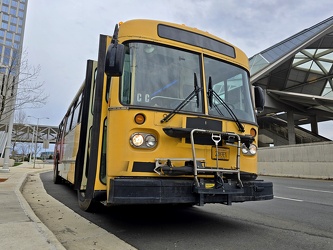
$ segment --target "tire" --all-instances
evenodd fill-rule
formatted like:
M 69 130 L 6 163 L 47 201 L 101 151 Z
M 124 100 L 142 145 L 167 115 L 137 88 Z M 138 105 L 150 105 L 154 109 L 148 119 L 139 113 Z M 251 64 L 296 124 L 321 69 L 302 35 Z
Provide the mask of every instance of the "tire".
M 86 199 L 85 196 L 85 192 L 81 190 L 79 190 L 77 191 L 78 201 L 79 206 L 83 211 L 90 212 L 94 212 L 96 208 L 96 202 L 92 199 Z
M 62 182 L 62 178 L 58 175 L 58 164 L 56 164 L 54 165 L 53 176 L 53 183 L 56 184 L 60 184 Z

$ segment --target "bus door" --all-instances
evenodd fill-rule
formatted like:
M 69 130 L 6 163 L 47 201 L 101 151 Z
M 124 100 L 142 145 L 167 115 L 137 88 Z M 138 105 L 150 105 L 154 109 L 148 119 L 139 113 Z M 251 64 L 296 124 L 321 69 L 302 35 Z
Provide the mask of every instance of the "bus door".
M 88 60 L 87 62 L 85 86 L 83 92 L 82 109 L 81 126 L 79 146 L 76 159 L 75 170 L 75 176 L 74 189 L 79 190 L 85 190 L 86 188 L 87 180 L 89 165 L 90 152 L 91 138 L 91 134 L 93 119 L 93 104 L 95 87 L 95 83 L 97 67 L 97 61 Z

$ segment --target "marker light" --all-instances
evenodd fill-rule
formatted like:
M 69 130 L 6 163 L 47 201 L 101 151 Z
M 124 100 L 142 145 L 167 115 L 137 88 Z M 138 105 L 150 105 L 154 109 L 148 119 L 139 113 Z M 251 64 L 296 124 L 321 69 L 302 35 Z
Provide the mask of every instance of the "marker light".
M 140 125 L 144 123 L 146 118 L 145 118 L 144 114 L 140 113 L 138 114 L 136 114 L 134 118 L 135 122 Z
M 250 132 L 251 136 L 255 137 L 257 134 L 257 132 L 255 128 L 251 128 Z

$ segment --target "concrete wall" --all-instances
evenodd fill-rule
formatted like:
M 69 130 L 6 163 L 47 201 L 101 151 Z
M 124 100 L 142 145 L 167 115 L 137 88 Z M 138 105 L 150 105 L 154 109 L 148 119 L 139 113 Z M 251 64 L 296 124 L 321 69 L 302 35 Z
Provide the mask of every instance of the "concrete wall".
M 291 145 L 287 146 L 267 147 L 259 148 L 258 153 L 258 173 L 261 175 L 286 176 L 291 177 L 314 178 L 327 179 L 333 179 L 333 142 L 322 142 L 320 143 L 315 143 Z
M 13 159 L 9 159 L 9 167 L 13 167 L 15 162 Z M 0 158 L 0 167 L 3 167 L 4 159 L 5 158 Z

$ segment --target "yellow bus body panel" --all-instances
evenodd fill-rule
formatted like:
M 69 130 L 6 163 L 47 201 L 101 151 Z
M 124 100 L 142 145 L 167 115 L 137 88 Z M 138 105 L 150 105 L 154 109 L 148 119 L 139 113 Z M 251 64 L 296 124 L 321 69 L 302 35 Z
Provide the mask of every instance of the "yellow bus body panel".
M 142 40 L 156 42 L 170 45 L 189 50 L 196 51 L 219 58 L 240 66 L 248 70 L 249 66 L 248 58 L 244 52 L 230 43 L 222 39 L 207 32 L 194 28 L 189 27 L 189 26 L 160 21 L 140 19 L 135 20 L 131 20 L 120 24 L 119 35 L 119 42 L 123 42 L 129 40 Z M 159 37 L 157 33 L 157 26 L 161 24 L 177 28 L 209 37 L 213 39 L 224 43 L 231 46 L 235 49 L 236 58 L 232 58 L 219 53 L 214 52 L 209 50 L 200 48 L 179 42 Z

